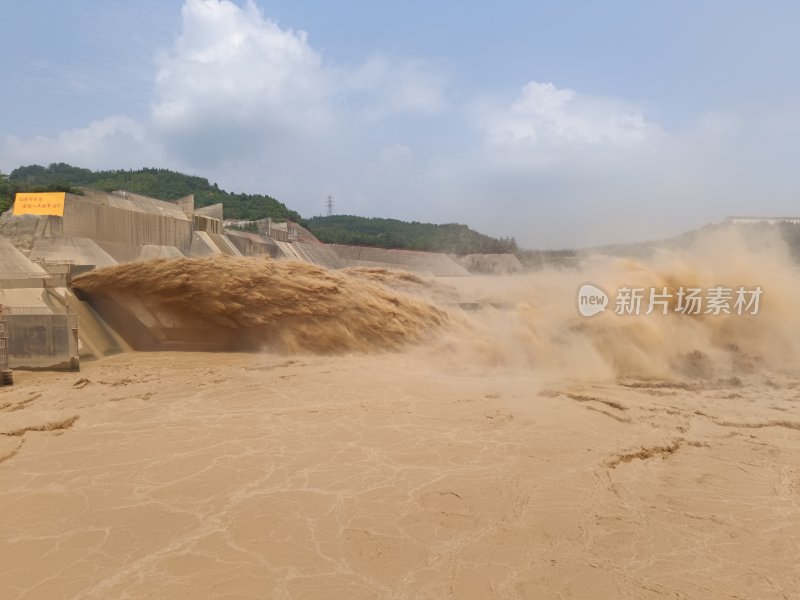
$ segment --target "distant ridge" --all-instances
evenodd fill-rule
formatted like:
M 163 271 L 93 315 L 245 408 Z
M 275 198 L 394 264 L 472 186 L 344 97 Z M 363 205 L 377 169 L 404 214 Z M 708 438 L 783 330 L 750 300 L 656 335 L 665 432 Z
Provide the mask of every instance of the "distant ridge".
M 453 223 L 445 224 L 435 224 L 415 222 L 407 222 L 394 219 L 370 218 L 348 215 L 335 215 L 327 217 L 314 217 L 306 221 L 307 226 L 317 238 L 326 243 L 372 247 L 390 249 L 400 249 L 457 254 L 462 255 L 477 253 L 512 253 L 518 250 L 515 238 L 493 238 L 473 230 L 465 225 Z

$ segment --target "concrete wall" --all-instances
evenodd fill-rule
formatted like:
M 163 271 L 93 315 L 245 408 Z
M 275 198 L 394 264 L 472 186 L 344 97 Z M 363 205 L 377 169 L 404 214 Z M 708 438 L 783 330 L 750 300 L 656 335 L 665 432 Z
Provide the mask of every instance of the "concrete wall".
M 100 268 L 117 264 L 116 260 L 93 240 L 86 238 L 38 238 L 30 255 L 31 260 L 41 261 L 46 264 L 55 261 L 67 261 L 72 264 L 79 265 L 88 265 Z
M 214 243 L 209 234 L 203 231 L 197 231 L 193 233 L 191 246 L 188 255 L 193 258 L 201 258 L 223 253 L 215 243 Z
M 8 352 L 8 331 L 4 308 L 0 305 L 0 386 L 9 385 L 14 382 L 10 372 Z
M 265 256 L 278 257 L 279 251 L 276 243 L 272 239 L 257 235 L 252 233 L 226 229 L 225 232 L 226 237 L 238 248 L 242 255 L 249 256 Z
M 168 306 L 155 303 L 146 303 L 136 296 L 110 293 L 102 295 L 88 296 L 85 292 L 77 291 L 80 299 L 113 328 L 114 333 L 123 339 L 126 346 L 137 351 L 169 350 L 188 351 L 216 351 L 257 350 L 263 341 L 259 337 L 257 345 L 253 345 L 253 340 L 244 331 L 215 325 L 204 319 L 177 311 Z
M 211 240 L 223 254 L 230 256 L 240 256 L 242 255 L 237 246 L 225 235 L 212 233 L 208 233 Z
M 209 233 L 220 234 L 223 232 L 222 220 L 208 216 L 199 214 L 195 214 L 193 218 L 193 223 L 195 231 L 204 231 Z
M 217 220 L 222 221 L 224 217 L 223 212 L 223 208 L 224 208 L 222 203 L 219 203 L 211 205 L 205 207 L 199 208 L 194 211 L 194 216 L 204 216 L 212 218 Z
M 126 262 L 138 259 L 142 245 L 163 245 L 176 247 L 184 254 L 188 254 L 191 246 L 192 219 L 185 215 L 181 206 L 132 194 L 107 194 L 85 190 L 83 195 L 66 194 L 64 217 L 49 217 L 42 233 L 44 237 L 77 238 L 91 238 L 118 262 Z
M 271 219 L 263 219 L 256 222 L 259 228 L 259 232 L 277 241 L 288 242 L 289 240 L 289 233 L 287 223 L 273 223 Z
M 331 244 L 329 246 L 347 266 L 354 267 L 360 266 L 381 267 L 400 269 L 422 274 L 431 274 L 437 276 L 462 276 L 469 275 L 468 271 L 445 254 L 404 250 L 392 250 L 388 249 Z
M 481 274 L 509 274 L 522 273 L 525 269 L 515 255 L 511 254 L 471 254 L 455 258 L 458 263 L 467 269 L 470 273 Z
M 151 260 L 159 258 L 184 258 L 184 256 L 176 247 L 171 246 L 143 245 L 138 260 Z
M 27 252 L 32 249 L 36 238 L 36 232 L 40 221 L 46 221 L 47 217 L 42 217 L 30 215 L 18 216 L 14 216 L 10 209 L 0 215 L 0 235 L 11 243 L 16 248 Z
M 6 309 L 6 321 L 8 329 L 8 360 L 10 368 L 19 369 L 78 370 L 77 317 L 70 314 L 53 314 L 44 309 L 14 307 Z
M 4 238 L 0 236 L 0 281 L 22 280 L 23 281 L 45 278 L 48 276 L 45 270 L 20 252 L 14 245 Z
M 299 248 L 300 253 L 306 256 L 310 257 L 310 261 L 321 265 L 331 269 L 337 269 L 346 267 L 345 263 L 333 249 L 330 245 L 322 243 L 306 229 L 295 223 L 286 223 L 290 241 L 294 239 L 296 244 Z

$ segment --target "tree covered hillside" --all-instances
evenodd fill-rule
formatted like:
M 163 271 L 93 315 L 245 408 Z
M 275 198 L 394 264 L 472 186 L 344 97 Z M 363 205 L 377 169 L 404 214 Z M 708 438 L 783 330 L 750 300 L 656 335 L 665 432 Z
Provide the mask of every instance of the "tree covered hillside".
M 251 221 L 269 217 L 278 221 L 288 220 L 301 223 L 323 242 L 461 254 L 480 253 L 508 253 L 518 251 L 514 238 L 492 238 L 459 224 L 433 224 L 389 219 L 348 216 L 315 217 L 307 220 L 271 196 L 258 194 L 238 194 L 226 192 L 202 177 L 192 176 L 164 169 L 149 168 L 134 170 L 93 171 L 63 163 L 54 163 L 47 167 L 36 165 L 19 167 L 8 176 L 0 174 L 0 211 L 9 209 L 15 192 L 38 191 L 75 191 L 75 188 L 86 187 L 106 191 L 123 190 L 165 200 L 175 200 L 194 193 L 196 207 L 202 207 L 217 203 L 223 203 L 225 218 Z
M 403 221 L 390 219 L 337 215 L 328 217 L 314 217 L 306 221 L 307 227 L 323 242 L 331 243 L 405 249 L 459 254 L 482 253 L 512 253 L 518 249 L 514 238 L 496 239 L 477 232 L 464 225 L 458 224 L 435 224 Z
M 9 180 L 7 175 L 0 172 L 0 212 L 4 212 L 10 208 L 15 190 L 13 185 Z
M 224 204 L 226 218 L 252 220 L 269 217 L 279 221 L 301 221 L 300 215 L 272 197 L 259 194 L 238 194 L 226 192 L 202 177 L 192 176 L 164 169 L 147 168 L 133 171 L 120 170 L 96 171 L 76 167 L 63 163 L 54 163 L 47 167 L 33 165 L 17 168 L 9 176 L 7 182 L 13 193 L 21 191 L 68 191 L 77 187 L 88 187 L 106 191 L 123 190 L 165 200 L 175 200 L 194 193 L 196 207 L 203 207 L 220 202 Z

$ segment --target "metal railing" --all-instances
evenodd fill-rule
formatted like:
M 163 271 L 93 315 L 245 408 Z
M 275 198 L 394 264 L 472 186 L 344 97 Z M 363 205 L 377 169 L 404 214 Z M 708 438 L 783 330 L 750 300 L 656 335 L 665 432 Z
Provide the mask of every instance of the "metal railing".
M 5 315 L 17 315 L 21 316 L 30 315 L 54 315 L 53 310 L 47 307 L 5 307 Z
M 76 264 L 76 260 L 57 259 L 53 259 L 44 258 L 40 259 L 36 259 L 33 261 L 42 265 L 54 265 L 52 266 L 61 265 L 67 265 L 71 266 Z
M 43 279 L 51 277 L 48 273 L 34 272 L 24 271 L 26 272 L 14 271 L 15 272 L 7 271 L 0 271 L 0 280 L 4 279 L 8 280 L 25 279 Z
M 5 316 L 5 308 L 0 304 L 0 386 L 9 385 L 13 384 L 13 376 L 9 366 L 8 349 L 9 351 L 8 338 L 8 331 Z
M 8 348 L 7 333 L 5 329 L 5 325 L 4 321 L 0 321 L 0 372 L 8 370 Z

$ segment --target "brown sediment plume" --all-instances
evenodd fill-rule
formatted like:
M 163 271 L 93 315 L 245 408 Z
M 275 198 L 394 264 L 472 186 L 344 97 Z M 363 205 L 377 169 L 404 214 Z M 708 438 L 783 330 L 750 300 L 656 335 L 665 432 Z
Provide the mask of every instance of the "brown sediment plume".
M 431 276 L 424 276 L 398 269 L 390 269 L 379 267 L 352 267 L 344 270 L 345 273 L 359 279 L 376 283 L 406 293 L 423 297 L 436 303 L 453 303 L 459 300 L 458 293 L 451 287 Z
M 352 350 L 365 352 L 398 348 L 404 344 L 424 338 L 448 320 L 446 312 L 428 303 L 348 273 L 333 271 L 309 264 L 296 262 L 279 262 L 257 258 L 217 256 L 203 259 L 154 260 L 128 263 L 97 270 L 76 278 L 72 286 L 91 296 L 111 296 L 139 300 L 160 315 L 167 315 L 173 326 L 204 327 L 210 339 L 217 333 L 235 332 L 242 346 L 252 349 L 267 347 L 289 351 L 305 351 L 323 353 Z
M 357 276 L 384 284 L 392 285 L 409 284 L 422 287 L 426 286 L 428 282 L 418 275 L 407 271 L 376 267 L 352 267 L 344 270 L 344 272 Z
M 74 286 L 92 296 L 130 297 L 147 305 L 161 322 L 168 321 L 171 327 L 208 331 L 208 339 L 226 340 L 213 349 L 276 349 L 289 352 L 318 352 L 394 350 L 409 342 L 427 342 L 417 346 L 441 366 L 474 369 L 501 367 L 536 371 L 545 376 L 597 379 L 629 378 L 665 382 L 678 387 L 689 381 L 712 381 L 753 372 L 762 364 L 780 364 L 800 358 L 800 277 L 783 241 L 763 235 L 749 237 L 737 229 L 705 233 L 683 246 L 642 259 L 596 256 L 577 270 L 546 270 L 522 276 L 433 279 L 398 270 L 364 267 L 333 272 L 310 264 L 227 257 L 136 262 L 99 270 L 75 279 Z M 711 288 L 715 286 L 763 288 L 759 314 L 684 315 L 674 312 L 675 292 L 681 287 Z M 668 314 L 614 315 L 614 292 L 621 287 L 667 289 L 673 296 Z M 585 282 L 593 282 L 612 296 L 605 314 L 584 318 L 577 311 L 577 290 Z M 458 303 L 482 309 L 466 312 L 454 307 Z
M 783 241 L 774 236 L 732 229 L 705 233 L 682 247 L 663 251 L 645 259 L 593 256 L 580 269 L 548 270 L 517 277 L 472 278 L 458 283 L 486 309 L 469 315 L 470 335 L 462 335 L 455 326 L 447 338 L 448 352 L 438 354 L 463 364 L 474 363 L 517 368 L 533 368 L 548 376 L 588 379 L 636 378 L 677 382 L 716 379 L 751 374 L 761 365 L 792 365 L 800 355 L 800 274 Z M 680 287 L 708 289 L 717 286 L 762 290 L 758 314 L 726 314 L 709 314 L 687 315 L 675 312 L 675 294 Z M 614 293 L 621 287 L 653 289 L 660 293 L 665 287 L 674 297 L 666 315 L 657 310 L 647 316 L 645 298 L 640 315 L 615 315 Z M 611 296 L 606 312 L 587 319 L 577 311 L 577 290 L 587 281 L 597 285 Z M 491 306 L 503 302 L 508 308 L 496 310 Z

